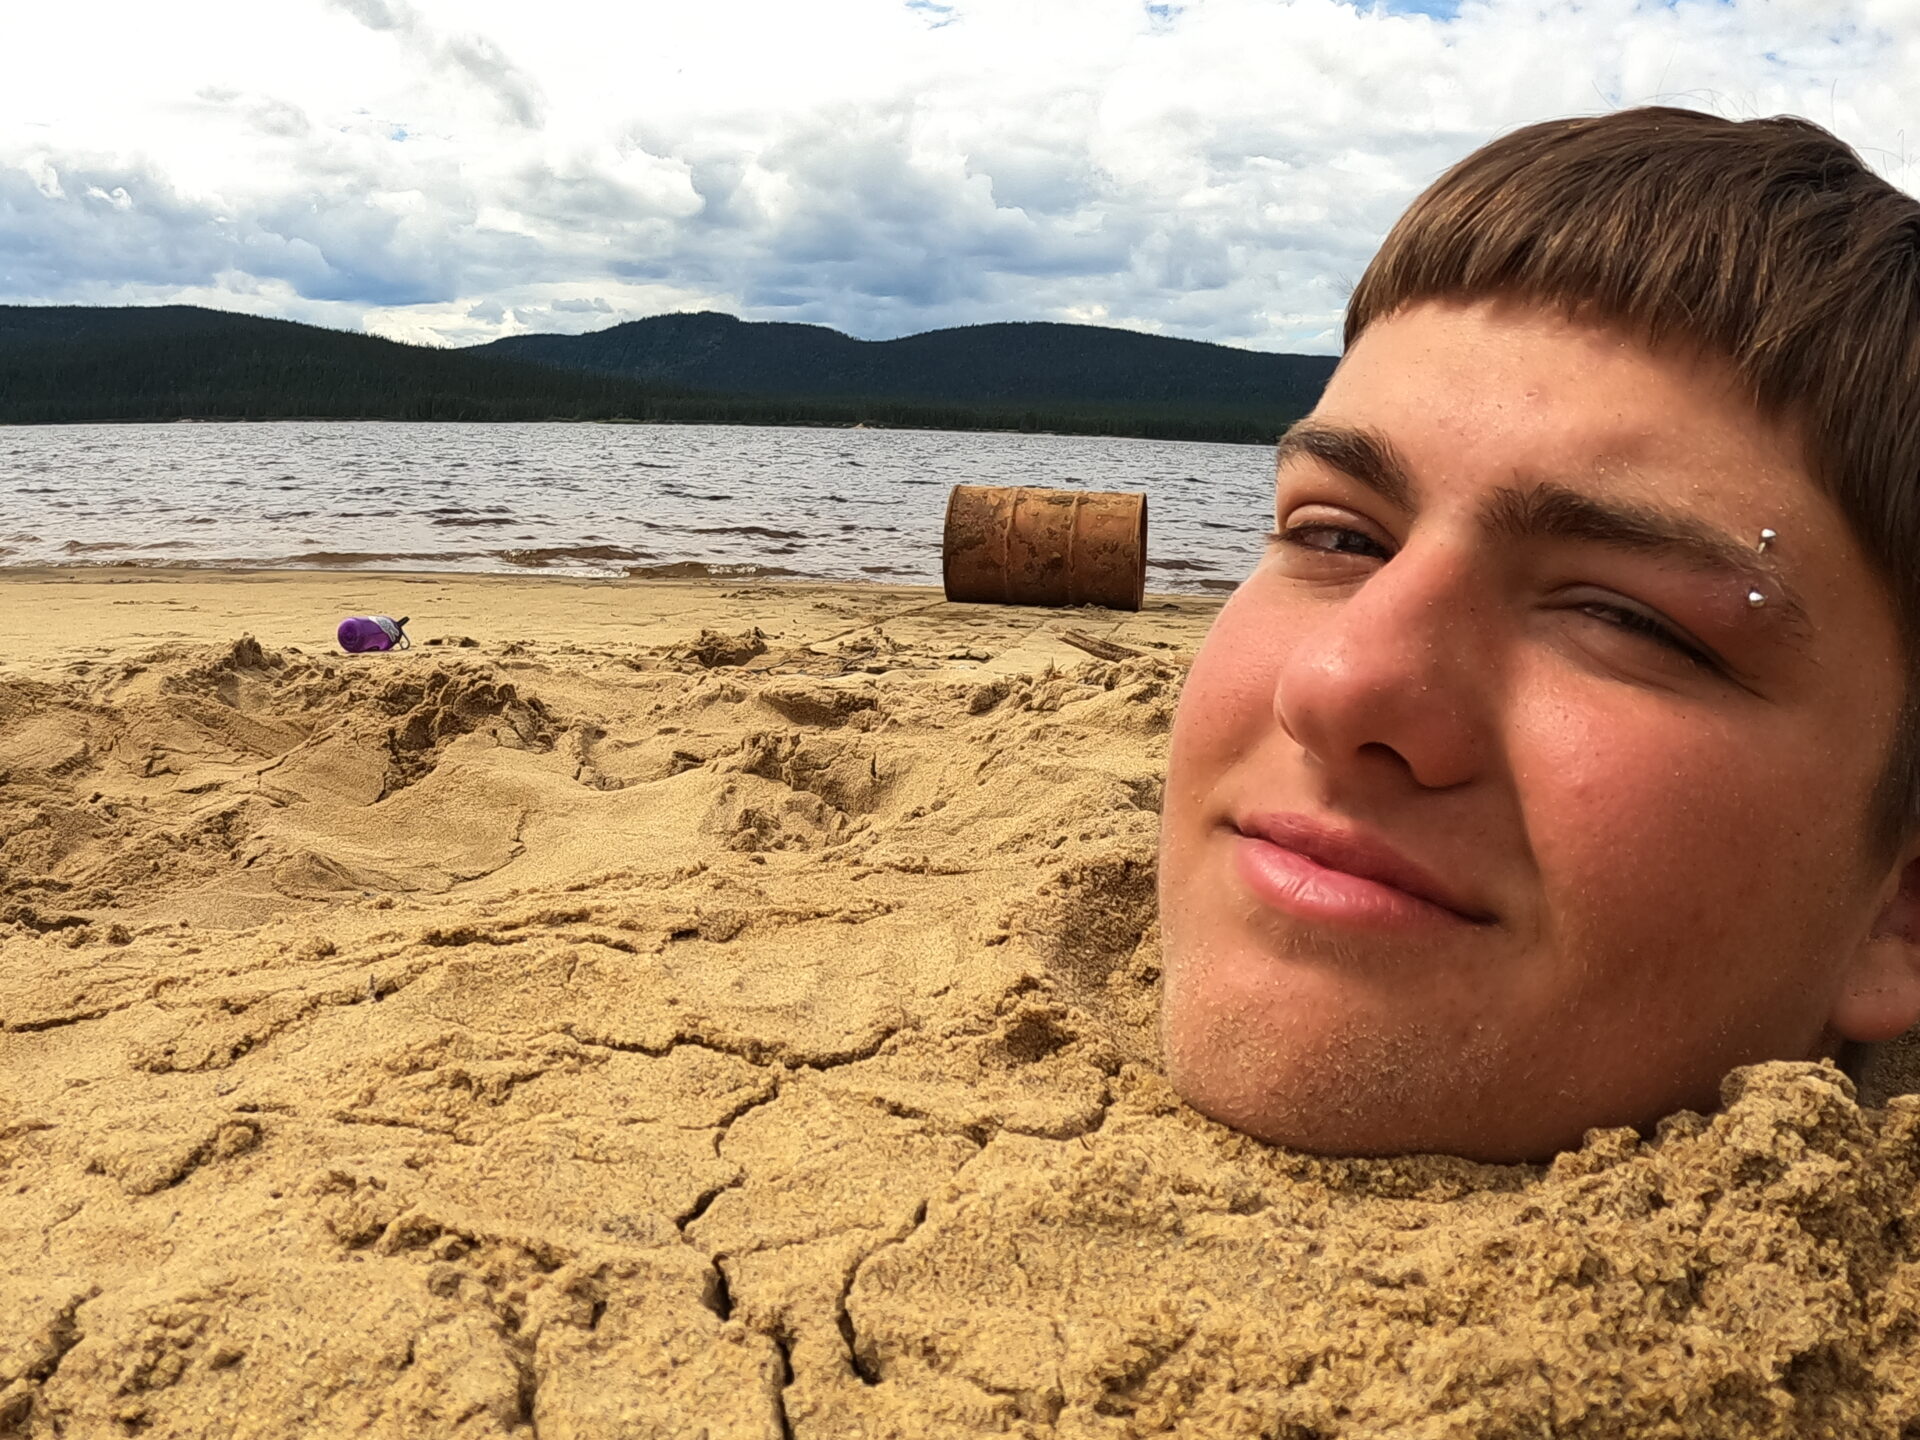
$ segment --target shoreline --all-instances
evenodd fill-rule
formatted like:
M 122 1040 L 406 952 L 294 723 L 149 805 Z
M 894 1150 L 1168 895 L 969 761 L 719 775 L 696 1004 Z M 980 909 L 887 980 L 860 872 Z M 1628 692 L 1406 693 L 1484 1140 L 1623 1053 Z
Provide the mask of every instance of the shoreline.
M 1225 597 L 1148 593 L 1141 611 L 951 604 L 939 587 L 781 577 L 583 577 L 547 574 L 289 569 L 193 569 L 112 565 L 0 569 L 0 589 L 23 592 L 14 602 L 0 606 L 0 671 L 71 657 L 97 659 L 118 648 L 174 642 L 221 645 L 249 632 L 264 644 L 336 653 L 333 629 L 348 614 L 408 615 L 416 652 L 469 638 L 483 651 L 510 644 L 561 644 L 625 654 L 691 641 L 700 630 L 765 630 L 771 643 L 800 648 L 842 641 L 855 632 L 905 621 L 910 632 L 927 634 L 963 615 L 972 627 L 1006 642 L 987 662 L 958 662 L 961 669 L 1067 665 L 1088 657 L 1055 633 L 1070 628 L 1155 655 L 1194 649 Z
M 35 430 L 92 426 L 247 425 L 294 424 L 360 424 L 487 426 L 530 425 L 596 425 L 695 428 L 833 430 L 961 435 L 992 434 L 1083 440 L 1124 440 L 1158 444 L 1200 444 L 1271 449 L 1278 440 L 1258 440 L 1156 436 L 1131 431 L 1034 429 L 989 427 L 948 428 L 875 422 L 809 421 L 786 419 L 762 422 L 731 420 L 686 420 L 633 417 L 549 417 L 541 419 L 408 419 L 390 416 L 198 416 L 34 421 L 0 420 L 0 429 Z
M 494 569 L 389 569 L 374 565 L 293 564 L 239 564 L 225 561 L 199 562 L 98 559 L 60 564 L 38 563 L 7 565 L 0 559 L 0 581 L 11 575 L 29 579 L 106 572 L 223 576 L 272 575 L 356 575 L 407 580 L 482 577 L 510 580 L 565 580 L 586 583 L 627 583 L 794 584 L 859 588 L 873 586 L 941 591 L 939 583 L 811 574 L 752 562 L 682 561 L 630 566 L 619 574 L 593 574 L 539 564 L 515 565 Z M 1217 589 L 1147 592 L 1148 598 L 1190 598 L 1223 602 L 1241 581 L 1203 581 Z

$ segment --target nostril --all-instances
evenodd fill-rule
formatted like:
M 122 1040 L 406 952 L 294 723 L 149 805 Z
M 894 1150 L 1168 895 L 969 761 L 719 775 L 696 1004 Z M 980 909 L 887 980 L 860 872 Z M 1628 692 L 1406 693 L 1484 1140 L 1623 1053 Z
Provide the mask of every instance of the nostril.
M 1417 780 L 1412 763 L 1398 750 L 1385 742 L 1367 742 L 1356 748 L 1356 757 L 1377 761 L 1390 762 Z

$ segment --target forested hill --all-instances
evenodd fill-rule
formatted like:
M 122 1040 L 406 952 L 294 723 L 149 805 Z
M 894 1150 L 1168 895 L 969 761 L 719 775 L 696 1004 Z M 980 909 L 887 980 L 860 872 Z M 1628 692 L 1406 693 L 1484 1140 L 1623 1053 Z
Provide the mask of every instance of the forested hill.
M 458 351 L 412 346 L 364 335 L 187 306 L 141 307 L 0 306 L 0 423 L 215 419 L 596 420 L 897 426 L 951 429 L 1016 429 L 1265 443 L 1312 406 L 1334 362 L 1330 357 L 1268 355 L 1095 327 L 1038 324 L 967 327 L 884 342 L 862 342 L 821 327 L 748 323 L 717 315 L 663 316 L 580 337 L 527 336 Z
M 0 423 L 230 418 L 546 419 L 614 417 L 643 411 L 657 387 L 446 350 L 406 345 L 371 336 L 188 306 L 95 308 L 0 306 Z
M 476 346 L 477 352 L 715 392 L 777 395 L 860 396 L 989 404 L 1080 403 L 1268 410 L 1298 416 L 1313 406 L 1335 363 L 1334 357 L 1265 353 L 1097 326 L 1040 322 L 986 324 L 932 331 L 889 341 L 861 341 L 823 326 L 749 321 L 711 312 L 655 316 L 582 336 L 525 335 Z

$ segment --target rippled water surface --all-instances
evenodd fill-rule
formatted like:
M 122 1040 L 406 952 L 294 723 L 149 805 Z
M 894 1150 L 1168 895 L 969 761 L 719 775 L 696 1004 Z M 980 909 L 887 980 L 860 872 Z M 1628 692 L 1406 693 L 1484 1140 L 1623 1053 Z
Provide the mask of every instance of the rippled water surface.
M 1230 590 L 1254 564 L 1270 514 L 1272 451 L 1267 447 L 1073 437 L 880 430 L 558 424 L 311 423 L 0 427 L 0 566 L 133 562 L 183 565 L 509 571 L 602 575 L 665 573 L 776 574 L 937 584 L 946 493 L 958 483 L 1145 491 L 1149 498 L 1149 589 L 1202 591 Z

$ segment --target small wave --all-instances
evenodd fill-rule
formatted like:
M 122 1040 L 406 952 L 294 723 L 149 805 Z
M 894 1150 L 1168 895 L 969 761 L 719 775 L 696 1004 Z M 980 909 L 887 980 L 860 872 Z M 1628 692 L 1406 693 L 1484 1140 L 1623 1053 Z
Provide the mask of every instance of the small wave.
M 734 535 L 776 540 L 803 540 L 808 538 L 805 532 L 790 531 L 750 524 L 737 526 L 697 527 L 685 527 L 688 533 L 707 535 Z
M 333 566 L 352 567 L 401 561 L 439 562 L 480 558 L 490 553 L 482 551 L 439 550 L 428 552 L 341 552 L 317 550 L 288 556 L 283 559 L 264 563 L 276 564 L 329 567 Z
M 195 548 L 191 542 L 181 541 L 147 542 L 113 541 L 94 542 L 68 541 L 58 547 L 62 553 L 77 555 L 135 550 L 148 551 L 169 551 Z
M 136 558 L 81 557 L 65 563 L 67 568 L 80 569 L 99 569 L 194 570 L 220 568 L 242 568 L 234 562 L 210 561 L 192 557 L 164 558 L 144 555 Z
M 515 566 L 543 567 L 553 563 L 626 561 L 651 558 L 649 552 L 616 545 L 586 545 L 497 550 L 490 554 Z
M 1209 571 L 1218 570 L 1218 566 L 1208 562 L 1188 559 L 1150 559 L 1146 562 L 1149 569 L 1173 571 Z
M 682 561 L 656 565 L 627 567 L 626 573 L 633 578 L 736 578 L 792 576 L 802 573 L 788 568 L 747 563 L 711 563 L 691 561 Z
M 486 516 L 476 515 L 457 516 L 453 515 L 444 515 L 431 521 L 434 526 L 472 528 L 513 525 L 521 522 L 514 517 L 505 515 Z

